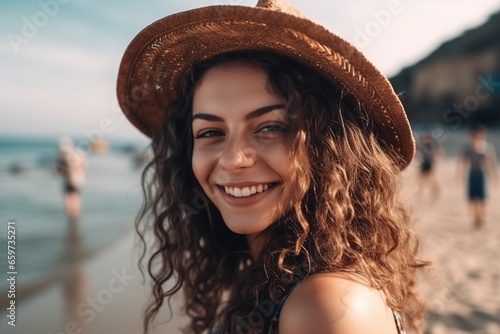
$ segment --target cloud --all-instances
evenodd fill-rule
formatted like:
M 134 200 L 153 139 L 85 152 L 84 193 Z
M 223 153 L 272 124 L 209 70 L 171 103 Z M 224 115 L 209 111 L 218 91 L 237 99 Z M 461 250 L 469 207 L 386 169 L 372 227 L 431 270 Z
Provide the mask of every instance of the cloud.
M 22 52 L 17 53 L 13 53 L 8 44 L 0 40 L 0 53 L 4 62 L 17 67 L 22 67 L 27 64 L 68 71 L 89 72 L 98 72 L 108 69 L 114 65 L 115 59 L 111 56 L 101 52 L 101 51 L 63 43 L 59 44 L 49 44 L 42 42 L 34 41 L 26 46 Z
M 117 66 L 115 58 L 97 50 L 62 44 L 45 44 L 34 42 L 28 45 L 26 51 L 13 56 L 5 44 L 0 43 L 0 53 L 4 67 L 0 84 L 0 88 L 4 95 L 1 112 L 6 124 L 17 125 L 21 129 L 36 133 L 60 132 L 64 128 L 74 126 L 74 130 L 92 127 L 109 112 L 110 107 L 115 98 L 114 87 L 114 74 Z M 15 128 L 4 128 L 0 124 L 0 132 L 18 132 Z M 24 125 L 26 120 L 31 120 L 29 130 Z
M 485 0 L 480 3 L 471 1 L 431 0 L 421 0 L 417 1 L 407 0 L 388 0 L 374 2 L 364 8 L 352 13 L 348 17 L 358 13 L 358 18 L 353 18 L 352 23 L 346 25 L 350 30 L 346 36 L 348 40 L 352 42 L 384 73 L 389 76 L 394 75 L 404 67 L 413 64 L 426 56 L 434 50 L 442 43 L 461 34 L 464 30 L 481 25 L 489 16 L 500 8 L 500 4 L 495 0 Z M 391 3 L 398 4 L 399 11 L 389 17 L 384 17 Z M 358 36 L 362 33 L 366 34 L 363 38 Z

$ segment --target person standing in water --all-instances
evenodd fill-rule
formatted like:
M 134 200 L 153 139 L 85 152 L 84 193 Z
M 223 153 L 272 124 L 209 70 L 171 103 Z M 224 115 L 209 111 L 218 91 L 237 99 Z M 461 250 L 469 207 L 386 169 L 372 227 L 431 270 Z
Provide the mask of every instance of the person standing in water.
M 474 226 L 478 230 L 484 223 L 486 212 L 486 185 L 487 177 L 490 176 L 497 182 L 496 157 L 494 147 L 486 141 L 487 135 L 487 131 L 485 127 L 481 125 L 476 125 L 471 132 L 470 143 L 462 152 L 459 158 L 459 175 L 467 175 L 467 193 L 469 204 Z
M 58 162 L 58 171 L 63 180 L 63 187 L 66 209 L 67 216 L 70 221 L 75 221 L 79 219 L 81 210 L 81 205 L 80 192 L 85 183 L 87 166 L 87 160 L 84 153 L 76 148 L 70 138 L 62 137 L 59 143 L 59 148 L 60 156 Z

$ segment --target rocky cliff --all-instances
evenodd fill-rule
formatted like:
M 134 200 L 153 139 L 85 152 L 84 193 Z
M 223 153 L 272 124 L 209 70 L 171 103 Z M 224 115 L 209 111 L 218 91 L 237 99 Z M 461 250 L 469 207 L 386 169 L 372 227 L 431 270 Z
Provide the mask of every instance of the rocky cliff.
M 437 49 L 425 58 L 413 65 L 404 69 L 397 75 L 390 79 L 395 89 L 399 94 L 412 123 L 441 123 L 446 126 L 457 129 L 475 122 L 480 122 L 492 125 L 500 125 L 500 12 L 491 16 L 487 22 L 481 26 L 465 32 L 460 36 L 444 43 Z

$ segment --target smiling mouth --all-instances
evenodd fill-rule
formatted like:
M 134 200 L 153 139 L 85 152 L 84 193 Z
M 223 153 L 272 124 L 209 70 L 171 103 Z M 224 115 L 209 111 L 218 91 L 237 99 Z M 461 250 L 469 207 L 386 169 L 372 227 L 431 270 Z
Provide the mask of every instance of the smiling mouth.
M 268 183 L 264 184 L 258 184 L 250 186 L 244 187 L 232 187 L 228 186 L 220 187 L 224 189 L 225 193 L 231 196 L 239 198 L 244 197 L 249 197 L 259 193 L 265 192 L 266 191 L 278 184 L 279 183 Z

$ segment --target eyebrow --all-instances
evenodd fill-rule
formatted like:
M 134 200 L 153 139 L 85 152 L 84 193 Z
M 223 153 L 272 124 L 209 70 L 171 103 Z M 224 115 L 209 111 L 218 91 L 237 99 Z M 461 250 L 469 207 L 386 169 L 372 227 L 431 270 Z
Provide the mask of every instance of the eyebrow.
M 262 107 L 250 112 L 245 115 L 245 120 L 249 120 L 260 117 L 261 116 L 275 110 L 280 109 L 284 109 L 285 105 L 283 104 L 274 104 L 276 105 L 271 105 Z M 192 116 L 192 122 L 196 119 L 202 119 L 207 121 L 218 122 L 222 122 L 225 120 L 224 119 L 218 116 L 212 114 L 204 113 L 198 113 Z

